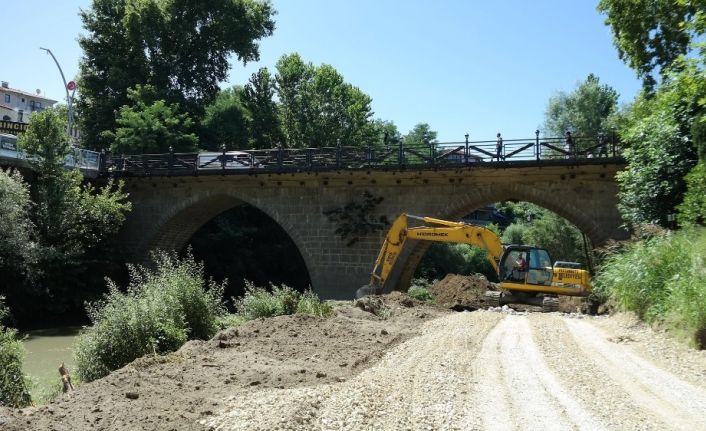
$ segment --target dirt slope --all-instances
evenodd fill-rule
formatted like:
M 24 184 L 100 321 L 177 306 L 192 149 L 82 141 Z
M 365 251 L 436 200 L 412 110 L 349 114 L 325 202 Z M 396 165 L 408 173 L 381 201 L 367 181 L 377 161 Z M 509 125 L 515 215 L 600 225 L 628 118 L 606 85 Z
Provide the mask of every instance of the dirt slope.
M 44 408 L 19 411 L 0 410 L 0 430 L 255 430 L 520 429 L 612 429 L 619 430 L 706 429 L 706 352 L 661 348 L 670 345 L 662 335 L 640 325 L 627 325 L 618 318 L 595 318 L 555 313 L 506 313 L 486 311 L 450 313 L 411 303 L 398 295 L 392 304 L 400 304 L 385 320 L 353 307 L 343 307 L 335 318 L 326 320 L 293 316 L 253 322 L 208 342 L 192 343 L 178 353 L 160 360 L 144 360 L 79 389 L 74 395 Z M 679 355 L 678 361 L 665 357 L 666 352 Z M 126 398 L 128 391 L 138 395 L 137 399 Z

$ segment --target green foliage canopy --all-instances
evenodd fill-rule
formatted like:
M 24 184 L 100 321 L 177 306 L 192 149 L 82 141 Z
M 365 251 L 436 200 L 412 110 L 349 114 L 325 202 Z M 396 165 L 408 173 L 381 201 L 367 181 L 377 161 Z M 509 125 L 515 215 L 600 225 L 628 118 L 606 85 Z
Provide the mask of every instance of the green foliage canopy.
M 175 104 L 169 104 L 164 100 L 148 101 L 154 97 L 155 91 L 153 86 L 143 87 L 139 85 L 134 89 L 128 89 L 128 98 L 133 104 L 121 106 L 116 120 L 117 126 L 115 133 L 107 131 L 102 135 L 112 137 L 111 151 L 120 154 L 144 154 L 167 153 L 171 149 L 175 152 L 197 152 L 198 140 L 195 134 L 191 131 L 194 123 L 188 114 L 179 112 L 179 106 Z
M 618 93 L 607 84 L 601 84 L 599 78 L 593 74 L 589 74 L 586 79 L 582 82 L 570 93 L 561 92 L 550 98 L 545 115 L 544 132 L 546 136 L 557 137 L 563 136 L 568 129 L 574 136 L 587 137 L 595 137 L 602 133 L 607 132 L 611 124 L 611 117 L 617 110 Z
M 95 259 L 100 255 L 99 250 L 106 244 L 106 240 L 119 229 L 131 207 L 123 190 L 123 184 L 110 181 L 102 188 L 84 184 L 82 174 L 77 170 L 64 169 L 64 160 L 70 149 L 65 132 L 66 119 L 55 110 L 49 109 L 34 114 L 26 132 L 19 137 L 18 145 L 27 155 L 38 175 L 32 193 L 35 211 L 30 219 L 35 227 L 36 243 L 36 262 L 32 261 L 32 284 L 35 288 L 33 293 L 43 296 L 53 296 L 52 305 L 58 312 L 68 306 L 66 302 L 75 301 L 74 306 L 82 302 L 80 287 L 90 280 L 88 260 Z
M 654 72 L 660 72 L 663 76 L 674 64 L 676 60 L 688 52 L 691 42 L 703 34 L 706 29 L 706 1 L 702 0 L 601 0 L 598 5 L 598 10 L 606 15 L 605 23 L 610 26 L 620 58 L 636 71 L 638 77 L 642 78 L 644 87 L 651 91 L 657 82 Z
M 251 0 L 216 0 L 205 2 L 197 0 L 93 0 L 91 7 L 80 13 L 86 33 L 79 38 L 79 43 L 84 52 L 80 67 L 78 108 L 82 115 L 82 141 L 90 148 L 103 148 L 109 145 L 103 132 L 115 130 L 116 122 L 115 114 L 124 105 L 130 105 L 128 90 L 138 85 L 152 85 L 160 91 L 158 100 L 164 100 L 167 106 L 176 104 L 195 118 L 200 118 L 204 105 L 210 102 L 218 91 L 218 84 L 227 78 L 229 67 L 228 59 L 233 55 L 243 62 L 259 59 L 258 40 L 272 34 L 274 26 L 273 16 L 275 12 L 269 1 Z
M 288 146 L 297 148 L 335 146 L 339 143 L 351 146 L 363 146 L 370 142 L 373 132 L 370 120 L 372 115 L 371 98 L 359 89 L 344 81 L 343 77 L 331 66 L 325 64 L 317 67 L 310 63 L 305 63 L 297 53 L 281 57 L 276 64 L 277 73 L 275 78 L 277 93 L 280 101 L 279 110 L 283 132 Z

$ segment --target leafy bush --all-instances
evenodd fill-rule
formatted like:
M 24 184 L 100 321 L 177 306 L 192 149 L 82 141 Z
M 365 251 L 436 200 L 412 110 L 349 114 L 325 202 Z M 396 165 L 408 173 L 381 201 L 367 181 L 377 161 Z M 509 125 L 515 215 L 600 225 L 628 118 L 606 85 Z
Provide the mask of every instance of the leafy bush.
M 76 343 L 75 356 L 79 377 L 84 381 L 92 381 L 109 373 L 148 353 L 165 353 L 176 350 L 189 339 L 209 339 L 219 328 L 219 318 L 226 314 L 221 299 L 223 286 L 210 282 L 204 287 L 202 264 L 196 263 L 191 255 L 180 261 L 174 253 L 156 252 L 152 257 L 156 269 L 152 270 L 142 267 L 130 267 L 131 280 L 126 292 L 121 292 L 114 283 L 109 282 L 109 293 L 104 300 L 86 306 L 93 325 L 80 335 Z
M 252 282 L 245 281 L 245 296 L 234 300 L 238 314 L 247 320 L 263 317 L 271 317 L 296 313 L 323 316 L 332 315 L 333 309 L 329 304 L 322 303 L 314 292 L 308 291 L 302 294 L 285 285 L 277 286 L 271 285 L 269 289 L 255 286 Z
M 521 223 L 512 223 L 507 227 L 503 233 L 502 238 L 502 242 L 505 244 L 517 244 L 521 245 L 526 243 L 527 237 L 528 225 Z
M 433 243 L 421 261 L 415 273 L 415 277 L 419 277 L 429 279 L 440 279 L 450 273 L 459 274 L 466 274 L 481 273 L 489 278 L 495 279 L 497 276 L 489 261 L 487 259 L 487 253 L 484 249 L 466 244 Z
M 649 322 L 664 322 L 677 332 L 687 334 L 697 344 L 706 347 L 706 339 L 699 339 L 699 334 L 706 332 L 706 267 L 706 228 L 694 228 L 675 233 L 666 233 L 630 244 L 623 250 L 606 257 L 595 280 L 597 293 L 604 297 L 611 297 L 624 309 L 635 312 L 639 317 Z
M 413 298 L 423 301 L 431 300 L 431 295 L 427 288 L 419 286 L 413 286 L 408 289 L 408 295 Z
M 310 289 L 301 295 L 297 304 L 296 313 L 323 317 L 327 317 L 333 315 L 333 308 L 331 304 L 321 301 L 316 294 L 314 294 Z
M 31 400 L 29 389 L 29 380 L 23 375 L 22 368 L 22 364 L 24 353 L 24 349 L 21 343 L 17 338 L 17 332 L 13 329 L 0 326 L 0 405 L 15 407 L 24 407 L 30 404 Z

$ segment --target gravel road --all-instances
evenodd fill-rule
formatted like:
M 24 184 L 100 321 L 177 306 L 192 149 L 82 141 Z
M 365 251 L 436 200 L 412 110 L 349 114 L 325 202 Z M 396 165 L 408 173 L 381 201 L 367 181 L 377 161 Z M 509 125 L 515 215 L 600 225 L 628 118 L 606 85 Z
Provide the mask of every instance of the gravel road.
M 225 400 L 225 408 L 199 422 L 210 430 L 360 430 L 583 429 L 593 430 L 660 429 L 706 430 L 706 385 L 687 372 L 676 372 L 643 354 L 640 349 L 613 337 L 594 319 L 558 314 L 508 314 L 486 311 L 449 315 L 424 323 L 422 334 L 390 349 L 379 362 L 347 381 L 295 388 L 262 390 L 254 393 L 244 389 Z M 703 370 L 702 356 L 697 356 L 694 368 Z

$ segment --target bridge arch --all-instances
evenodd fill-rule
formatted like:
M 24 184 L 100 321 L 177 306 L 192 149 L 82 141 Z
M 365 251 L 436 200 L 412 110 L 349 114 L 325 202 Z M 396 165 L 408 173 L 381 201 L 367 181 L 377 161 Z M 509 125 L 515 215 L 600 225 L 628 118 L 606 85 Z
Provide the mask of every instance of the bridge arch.
M 204 190 L 199 193 L 192 194 L 183 199 L 172 200 L 170 205 L 161 209 L 151 223 L 150 228 L 143 232 L 144 241 L 139 245 L 137 253 L 145 258 L 149 251 L 154 249 L 175 250 L 182 250 L 201 227 L 222 213 L 237 206 L 251 206 L 270 218 L 291 240 L 299 253 L 304 263 L 306 273 L 311 279 L 311 255 L 304 244 L 302 235 L 287 217 L 283 217 L 281 213 L 271 206 L 263 205 L 256 199 L 233 190 Z
M 579 200 L 568 200 L 560 194 L 547 193 L 543 186 L 514 183 L 491 185 L 487 187 L 467 193 L 461 193 L 438 212 L 431 214 L 417 214 L 421 216 L 432 216 L 448 220 L 457 220 L 484 206 L 497 202 L 508 201 L 523 201 L 532 203 L 551 211 L 564 218 L 577 227 L 580 231 L 586 235 L 594 246 L 601 245 L 611 238 L 611 230 L 614 226 L 608 228 L 601 226 L 594 213 Z M 419 264 L 433 242 L 418 242 L 409 254 L 405 262 L 399 262 L 404 266 L 396 288 L 400 290 L 406 290 L 410 284 Z

